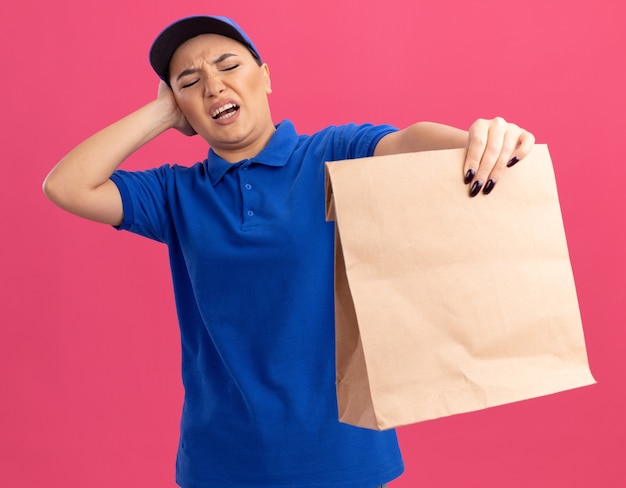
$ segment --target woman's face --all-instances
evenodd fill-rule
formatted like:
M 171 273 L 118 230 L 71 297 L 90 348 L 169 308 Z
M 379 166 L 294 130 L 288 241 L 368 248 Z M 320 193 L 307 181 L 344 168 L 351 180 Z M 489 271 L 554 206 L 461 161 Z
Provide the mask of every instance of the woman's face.
M 204 138 L 221 157 L 232 162 L 251 157 L 262 150 L 275 130 L 271 117 L 268 98 L 271 88 L 269 69 L 266 64 L 259 66 L 256 60 L 244 45 L 232 39 L 214 34 L 205 34 L 193 38 L 182 44 L 175 52 L 170 62 L 170 84 L 179 107 L 195 131 Z

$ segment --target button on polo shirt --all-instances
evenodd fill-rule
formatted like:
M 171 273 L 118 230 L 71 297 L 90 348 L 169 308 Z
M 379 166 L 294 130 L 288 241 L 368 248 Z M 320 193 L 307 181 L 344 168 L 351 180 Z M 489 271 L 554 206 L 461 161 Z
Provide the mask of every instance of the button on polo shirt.
M 335 391 L 333 276 L 334 225 L 325 221 L 324 200 L 324 161 L 371 156 L 378 140 L 395 129 L 389 126 L 353 125 L 331 127 L 311 136 L 298 136 L 290 121 L 281 122 L 266 148 L 255 157 L 231 165 L 211 150 L 206 160 L 191 167 L 167 166 L 143 172 L 117 172 L 112 176 L 122 195 L 125 219 L 120 227 L 168 244 L 181 336 L 185 394 L 177 463 L 177 482 L 184 487 L 305 486 L 359 488 L 379 485 L 401 474 L 402 464 L 394 431 L 375 432 L 338 423 Z
M 244 160 L 234 164 L 224 160 L 213 151 L 209 153 L 208 169 L 212 185 L 221 196 L 234 204 L 233 208 L 238 208 L 241 213 L 241 230 L 249 230 L 268 224 L 276 219 L 282 219 L 284 215 L 284 209 L 277 203 L 281 200 L 280 189 L 276 186 L 277 178 L 274 176 L 278 168 L 284 167 L 291 152 L 297 143 L 298 139 L 292 124 L 290 128 L 285 125 L 277 130 L 266 148 L 253 159 Z

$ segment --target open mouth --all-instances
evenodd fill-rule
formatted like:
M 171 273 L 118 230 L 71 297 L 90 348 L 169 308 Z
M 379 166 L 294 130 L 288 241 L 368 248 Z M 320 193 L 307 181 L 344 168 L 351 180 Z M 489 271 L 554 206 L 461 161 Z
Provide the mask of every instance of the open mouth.
M 228 103 L 223 106 L 215 110 L 211 115 L 214 120 L 223 120 L 231 117 L 238 111 L 240 107 L 233 103 Z

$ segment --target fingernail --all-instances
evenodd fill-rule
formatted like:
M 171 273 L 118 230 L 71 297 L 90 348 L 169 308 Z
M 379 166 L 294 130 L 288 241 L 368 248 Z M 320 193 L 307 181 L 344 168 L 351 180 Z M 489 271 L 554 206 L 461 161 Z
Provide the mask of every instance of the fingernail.
M 512 167 L 513 166 L 521 160 L 516 156 L 515 156 L 508 162 L 506 166 L 508 167 Z
M 483 194 L 488 195 L 493 189 L 495 185 L 495 180 L 491 179 L 489 179 L 486 183 L 484 188 L 483 190 Z
M 464 182 L 465 184 L 469 184 L 472 180 L 473 179 L 475 174 L 475 170 L 474 169 L 470 169 L 466 172 Z
M 479 192 L 482 186 L 482 181 L 478 180 L 476 180 L 473 184 L 470 191 L 470 197 L 475 197 Z

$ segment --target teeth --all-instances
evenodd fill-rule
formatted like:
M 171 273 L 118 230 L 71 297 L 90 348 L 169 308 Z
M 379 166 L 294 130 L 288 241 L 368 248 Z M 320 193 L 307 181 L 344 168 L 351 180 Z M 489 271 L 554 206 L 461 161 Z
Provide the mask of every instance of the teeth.
M 221 107 L 214 111 L 211 115 L 214 119 L 219 117 L 223 112 L 232 108 L 237 108 L 237 105 L 236 105 L 232 103 L 227 103 L 227 104 Z

